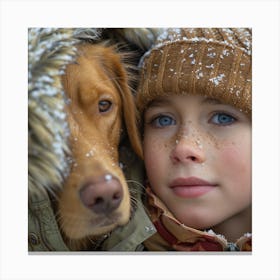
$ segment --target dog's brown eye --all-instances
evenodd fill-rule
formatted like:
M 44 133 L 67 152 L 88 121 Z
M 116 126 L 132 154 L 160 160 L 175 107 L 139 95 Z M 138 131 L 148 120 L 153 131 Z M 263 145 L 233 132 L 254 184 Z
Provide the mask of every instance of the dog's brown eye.
M 102 112 L 107 112 L 111 107 L 112 106 L 112 102 L 108 100 L 101 100 L 98 105 L 99 107 L 99 112 L 104 113 Z

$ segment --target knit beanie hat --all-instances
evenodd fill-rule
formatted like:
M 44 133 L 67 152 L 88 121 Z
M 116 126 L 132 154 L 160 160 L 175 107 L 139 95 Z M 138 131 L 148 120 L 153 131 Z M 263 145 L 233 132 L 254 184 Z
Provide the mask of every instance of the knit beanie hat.
M 173 28 L 171 29 L 163 29 L 152 48 L 144 54 L 140 63 L 141 73 L 137 96 L 137 105 L 141 114 L 142 114 L 149 102 L 160 96 L 166 96 L 175 94 L 186 95 L 190 94 L 197 95 L 201 95 L 217 99 L 222 102 L 233 106 L 251 117 L 251 40 L 252 38 L 251 29 L 243 28 Z

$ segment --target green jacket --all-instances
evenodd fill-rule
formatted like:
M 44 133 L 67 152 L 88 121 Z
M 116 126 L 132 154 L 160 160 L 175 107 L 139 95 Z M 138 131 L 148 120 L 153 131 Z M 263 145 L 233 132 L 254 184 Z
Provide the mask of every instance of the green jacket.
M 43 194 L 38 196 L 29 202 L 28 213 L 28 247 L 29 251 L 69 251 L 69 249 L 64 242 L 58 227 L 49 197 Z M 154 234 L 156 230 L 145 211 L 141 201 L 140 201 L 137 208 L 132 217 L 127 225 L 118 228 L 111 233 L 108 239 L 105 240 L 97 250 L 108 251 L 141 251 L 144 249 L 142 242 Z
M 33 194 L 29 197 L 28 210 L 28 251 L 70 251 L 66 245 L 63 240 L 58 227 L 52 207 L 50 199 L 47 193 L 48 192 L 40 191 L 39 190 L 37 194 Z
M 58 227 L 49 197 L 43 194 L 38 196 L 29 202 L 28 215 L 28 247 L 29 251 L 69 251 L 69 249 L 64 242 Z M 141 251 L 144 249 L 142 242 L 154 234 L 156 230 L 145 211 L 141 201 L 140 201 L 137 208 L 132 217 L 127 225 L 118 228 L 111 233 L 108 239 L 105 240 L 97 250 L 108 251 Z

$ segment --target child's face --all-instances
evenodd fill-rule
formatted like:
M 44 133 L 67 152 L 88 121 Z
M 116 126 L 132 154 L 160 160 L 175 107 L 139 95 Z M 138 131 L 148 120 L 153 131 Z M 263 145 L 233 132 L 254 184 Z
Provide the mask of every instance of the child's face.
M 247 213 L 251 205 L 251 121 L 241 112 L 232 106 L 220 103 L 216 100 L 198 96 L 175 96 L 162 98 L 151 103 L 144 116 L 145 125 L 144 130 L 144 158 L 148 179 L 152 189 L 179 221 L 188 226 L 200 229 L 205 229 L 221 223 L 236 216 L 242 218 L 242 213 Z

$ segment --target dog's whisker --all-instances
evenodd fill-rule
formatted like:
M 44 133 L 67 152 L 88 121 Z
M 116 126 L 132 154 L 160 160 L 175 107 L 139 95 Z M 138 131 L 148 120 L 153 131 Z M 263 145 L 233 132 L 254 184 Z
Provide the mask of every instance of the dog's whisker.
M 133 196 L 131 196 L 130 199 L 132 207 L 134 206 L 136 210 L 138 202 L 138 198 L 137 198 Z M 142 203 L 145 211 L 148 213 L 148 210 L 144 203 Z M 135 190 L 134 188 L 133 192 L 134 190 L 136 194 L 139 193 L 139 190 Z M 141 185 L 143 188 L 145 187 Z
M 133 209 L 136 209 L 137 205 L 137 200 L 132 197 L 131 196 L 130 202 L 131 200 L 131 205 Z
M 135 184 L 140 187 L 144 189 L 145 189 L 145 186 L 142 186 L 144 185 L 139 182 L 135 180 L 129 179 L 126 180 L 127 183 L 131 183 Z
M 145 186 L 143 186 L 140 182 L 133 180 L 126 180 L 126 181 L 128 184 L 131 183 L 136 185 L 137 187 L 138 188 L 134 188 L 130 187 L 129 190 L 130 193 L 133 194 L 137 195 L 138 194 L 142 194 L 140 193 L 145 192 L 145 188 L 146 190 Z

